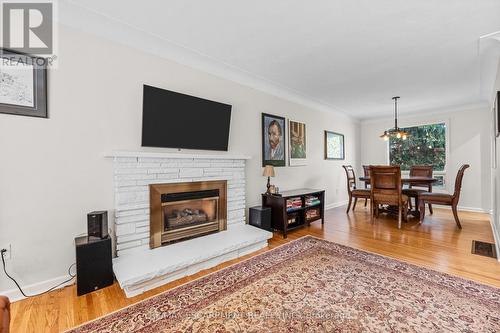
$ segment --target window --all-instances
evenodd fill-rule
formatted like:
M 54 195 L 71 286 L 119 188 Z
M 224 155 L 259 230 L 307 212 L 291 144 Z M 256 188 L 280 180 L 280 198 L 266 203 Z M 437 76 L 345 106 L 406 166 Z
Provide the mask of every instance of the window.
M 410 134 L 407 140 L 399 139 L 395 137 L 391 137 L 389 141 L 389 161 L 391 165 L 400 165 L 402 171 L 408 171 L 412 165 L 434 165 L 434 171 L 445 171 L 446 161 L 446 123 L 438 123 L 436 124 L 424 125 L 404 128 L 402 129 Z

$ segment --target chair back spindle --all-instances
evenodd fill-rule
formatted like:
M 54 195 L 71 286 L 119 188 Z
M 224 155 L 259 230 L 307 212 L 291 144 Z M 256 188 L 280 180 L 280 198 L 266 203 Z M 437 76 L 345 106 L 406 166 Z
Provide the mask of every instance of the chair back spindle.
M 356 182 L 355 173 L 353 167 L 350 165 L 343 165 L 343 167 L 346 173 L 347 179 L 347 183 L 348 193 L 349 193 L 353 192 L 351 191 L 356 189 Z
M 364 176 L 369 178 L 370 176 L 370 166 L 368 165 L 363 165 Z M 370 184 L 370 181 L 366 181 L 364 182 L 365 184 L 365 188 L 368 188 Z

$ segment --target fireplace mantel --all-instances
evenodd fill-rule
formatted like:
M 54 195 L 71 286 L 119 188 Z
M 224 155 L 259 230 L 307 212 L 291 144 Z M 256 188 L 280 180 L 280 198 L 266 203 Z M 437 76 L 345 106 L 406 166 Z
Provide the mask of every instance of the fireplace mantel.
M 219 159 L 246 160 L 251 159 L 251 156 L 244 155 L 240 154 L 224 153 L 218 154 L 205 154 L 183 153 L 159 152 L 133 151 L 112 151 L 103 155 L 107 158 L 125 157 L 134 158 L 134 157 L 141 158 L 157 158 L 180 159 Z

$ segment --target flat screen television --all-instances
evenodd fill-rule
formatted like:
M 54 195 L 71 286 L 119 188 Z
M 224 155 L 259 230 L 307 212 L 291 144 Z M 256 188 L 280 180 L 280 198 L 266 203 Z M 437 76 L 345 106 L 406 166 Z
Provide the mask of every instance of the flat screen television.
M 143 93 L 142 147 L 160 147 L 192 149 L 226 151 L 228 150 L 228 144 L 230 128 L 231 110 L 231 105 L 225 104 L 150 86 L 144 84 Z

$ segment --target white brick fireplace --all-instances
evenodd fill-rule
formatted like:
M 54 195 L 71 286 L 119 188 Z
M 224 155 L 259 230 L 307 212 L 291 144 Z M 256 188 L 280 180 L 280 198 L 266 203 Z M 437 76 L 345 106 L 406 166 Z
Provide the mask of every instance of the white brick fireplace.
M 133 296 L 172 280 L 212 266 L 267 246 L 267 239 L 272 238 L 272 233 L 246 225 L 245 182 L 245 161 L 250 157 L 238 155 L 199 155 L 174 153 L 124 152 L 114 152 L 106 156 L 113 159 L 115 203 L 115 216 L 114 225 L 118 258 L 114 259 L 113 266 L 116 277 L 127 296 Z M 150 223 L 149 184 L 156 184 L 204 181 L 209 180 L 227 180 L 227 231 L 221 232 L 150 250 Z

